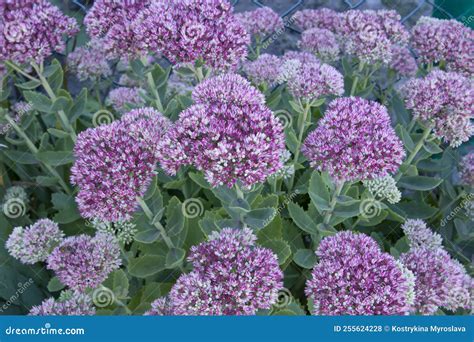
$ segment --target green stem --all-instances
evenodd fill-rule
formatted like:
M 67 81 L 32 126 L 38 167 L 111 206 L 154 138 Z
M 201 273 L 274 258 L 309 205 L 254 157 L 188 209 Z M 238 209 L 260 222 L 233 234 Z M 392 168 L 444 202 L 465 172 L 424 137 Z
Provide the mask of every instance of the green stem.
M 408 133 L 412 133 L 411 132 L 413 129 L 416 123 L 416 119 L 415 118 L 411 118 L 413 119 L 411 120 L 407 129 Z
M 147 82 L 151 92 L 153 95 L 156 107 L 162 113 L 164 109 L 162 104 L 161 99 L 157 90 L 157 88 L 151 71 L 150 71 L 146 73 L 147 78 Z M 148 64 L 147 63 L 146 57 L 142 57 L 141 60 L 143 64 L 144 65 Z
M 340 183 L 336 183 L 336 188 L 333 194 L 333 196 L 330 203 L 330 209 L 327 211 L 325 211 L 324 216 L 323 223 L 327 225 L 330 221 L 332 217 L 333 212 L 337 203 L 337 198 L 340 194 L 344 185 L 344 182 L 338 182 Z
M 359 60 L 358 71 L 358 72 L 354 78 L 353 81 L 351 89 L 350 96 L 354 96 L 356 91 L 359 80 L 359 75 L 363 70 L 364 66 L 364 62 L 360 61 Z
M 293 188 L 295 177 L 296 169 L 296 165 L 297 165 L 300 153 L 303 137 L 305 130 L 306 123 L 311 107 L 309 103 L 307 103 L 304 105 L 300 102 L 300 103 L 302 109 L 300 113 L 299 112 L 298 125 L 298 135 L 297 148 L 295 152 L 293 163 L 294 168 L 294 172 L 291 177 L 288 186 L 289 191 Z
M 169 250 L 174 249 L 175 247 L 172 241 L 168 236 L 166 232 L 166 231 L 161 223 L 155 220 L 153 220 L 153 213 L 146 203 L 141 197 L 137 197 L 136 199 L 146 216 L 155 227 L 157 228 L 161 235 L 165 243 Z M 184 274 L 184 270 L 181 264 L 179 267 Z
M 423 146 L 424 142 L 431 132 L 431 128 L 429 125 L 423 132 L 422 136 L 404 163 L 406 167 L 410 166 L 416 156 Z M 395 177 L 394 178 L 397 182 L 402 177 L 403 173 L 403 172 L 399 171 Z
M 35 70 L 43 87 L 50 98 L 53 102 L 57 99 L 56 95 L 49 84 L 47 80 L 43 75 L 40 68 L 37 64 L 33 63 L 31 65 Z M 58 110 L 57 113 L 62 126 L 66 131 L 69 131 L 71 138 L 75 143 L 77 136 L 75 130 L 69 122 L 69 120 L 66 114 L 63 110 Z
M 197 81 L 199 82 L 197 83 L 203 82 L 201 81 L 205 78 L 204 77 L 202 66 L 200 67 L 194 68 L 195 73 Z
M 18 126 L 15 122 L 9 115 L 5 115 L 5 118 L 9 124 L 16 132 L 25 142 L 31 153 L 36 156 L 39 151 L 38 149 L 25 133 L 22 128 Z M 51 166 L 45 163 L 41 163 L 40 165 L 55 178 L 59 181 L 58 182 L 67 194 L 72 194 L 72 191 L 55 169 Z

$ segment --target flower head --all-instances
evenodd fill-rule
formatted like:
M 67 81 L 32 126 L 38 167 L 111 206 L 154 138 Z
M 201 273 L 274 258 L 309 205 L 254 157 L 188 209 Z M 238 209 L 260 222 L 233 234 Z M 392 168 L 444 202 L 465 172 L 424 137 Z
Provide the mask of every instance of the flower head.
M 145 100 L 140 96 L 141 89 L 137 87 L 130 88 L 126 87 L 119 87 L 110 91 L 107 98 L 106 102 L 114 108 L 117 112 L 122 113 L 128 111 L 128 105 L 139 107 L 143 106 L 145 104 Z
M 158 112 L 152 109 L 138 109 L 124 115 L 121 121 L 115 121 L 110 124 L 88 129 L 79 135 L 74 150 L 76 160 L 71 170 L 71 182 L 79 186 L 79 192 L 76 198 L 81 214 L 86 218 L 96 218 L 106 222 L 116 222 L 129 219 L 136 208 L 136 197 L 144 194 L 152 178 L 158 160 L 157 143 L 169 125 L 169 121 Z
M 239 13 L 235 15 L 238 20 L 242 23 L 245 28 L 247 32 L 254 36 L 258 36 L 263 38 L 267 35 L 271 34 L 276 31 L 284 28 L 284 24 L 282 18 L 274 10 L 269 7 L 261 7 L 255 10 Z
M 207 80 L 198 85 L 193 92 L 193 98 L 196 104 L 181 112 L 179 119 L 170 129 L 164 138 L 159 144 L 161 154 L 160 161 L 161 166 L 170 174 L 175 174 L 181 165 L 190 164 L 203 171 L 207 180 L 214 186 L 225 185 L 231 186 L 239 180 L 246 185 L 264 181 L 267 177 L 281 168 L 280 156 L 284 148 L 283 128 L 278 120 L 265 105 L 263 95 L 247 81 L 240 76 L 233 74 L 224 74 Z
M 47 268 L 54 271 L 61 283 L 71 288 L 82 292 L 88 288 L 95 288 L 101 284 L 111 272 L 118 268 L 121 264 L 120 255 L 120 248 L 117 241 L 114 236 L 107 234 L 99 233 L 95 236 L 81 235 L 66 238 L 60 245 L 56 247 L 47 259 Z
M 64 233 L 59 230 L 58 224 L 48 219 L 40 219 L 30 226 L 24 228 L 22 227 L 16 227 L 10 235 L 6 243 L 6 248 L 12 256 L 18 259 L 23 263 L 28 264 L 33 264 L 37 262 L 45 261 L 55 246 L 59 244 L 64 239 Z
M 315 28 L 327 29 L 334 33 L 338 32 L 340 24 L 340 17 L 338 13 L 328 8 L 322 8 L 317 10 L 309 9 L 302 10 L 296 12 L 292 18 L 295 20 L 297 26 L 304 30 L 307 30 Z
M 104 222 L 97 219 L 92 220 L 92 225 L 99 233 L 106 233 L 115 236 L 120 243 L 128 244 L 134 241 L 134 237 L 137 232 L 136 224 L 132 222 L 128 221 L 108 222 Z
M 390 67 L 396 71 L 403 76 L 415 76 L 417 72 L 418 67 L 417 63 L 414 57 L 408 48 L 397 45 L 392 45 L 392 59 L 390 65 Z
M 397 171 L 405 156 L 405 152 L 402 143 L 391 126 L 390 118 L 385 107 L 375 102 L 355 97 L 334 99 L 329 105 L 324 116 L 319 122 L 319 126 L 309 134 L 302 148 L 302 152 L 309 159 L 311 166 L 319 170 L 328 172 L 335 180 L 364 180 L 380 178 Z
M 464 156 L 460 164 L 460 176 L 462 183 L 473 188 L 474 188 L 474 151 L 473 151 Z
M 40 305 L 32 307 L 28 315 L 37 316 L 49 316 L 53 315 L 64 316 L 76 316 L 95 315 L 95 309 L 92 304 L 92 300 L 90 296 L 86 294 L 75 291 L 71 291 L 67 298 L 56 300 L 53 298 L 49 298 L 43 301 Z
M 345 231 L 323 239 L 316 252 L 319 260 L 312 272 L 312 278 L 307 283 L 305 293 L 314 301 L 314 309 L 313 314 L 320 315 L 401 315 L 408 314 L 412 310 L 413 290 L 413 276 L 390 255 L 381 251 L 375 240 L 366 235 Z
M 340 48 L 336 38 L 336 35 L 327 29 L 313 28 L 314 29 L 307 30 L 302 33 L 301 39 L 298 43 L 299 48 L 314 53 L 318 58 L 324 62 L 330 63 L 335 61 L 339 59 L 340 52 Z
M 415 303 L 416 308 L 421 314 L 428 315 L 432 315 L 441 307 L 454 311 L 458 308 L 462 308 L 471 309 L 471 294 L 474 283 L 462 265 L 451 257 L 443 248 L 431 248 L 427 246 L 411 248 L 409 252 L 401 255 L 400 260 L 407 268 L 413 272 L 416 278 L 415 287 L 416 296 Z
M 125 57 L 132 58 L 139 56 L 144 55 L 146 51 L 140 48 L 141 37 L 137 36 L 132 27 L 132 22 L 136 19 L 140 12 L 146 8 L 151 4 L 152 0 L 130 1 L 122 1 L 96 0 L 84 19 L 84 23 L 88 34 L 93 38 L 102 40 L 102 46 L 108 59 L 112 59 Z
M 0 5 L 0 63 L 9 60 L 21 64 L 29 62 L 41 63 L 55 51 L 63 52 L 65 48 L 64 37 L 70 37 L 78 32 L 78 27 L 75 19 L 66 16 L 55 6 L 46 0 L 23 0 L 21 1 L 3 1 Z
M 303 99 L 309 101 L 332 95 L 341 96 L 344 92 L 344 80 L 342 74 L 336 69 L 330 65 L 317 62 L 311 63 L 302 63 L 298 69 L 287 80 L 287 86 L 289 91 L 293 97 Z
M 397 188 L 395 179 L 389 175 L 385 175 L 387 176 L 364 181 L 364 185 L 369 191 L 372 195 L 381 200 L 386 199 L 390 203 L 394 204 L 399 202 L 401 199 L 401 193 Z
M 134 32 L 140 39 L 142 49 L 151 51 L 160 52 L 174 64 L 192 62 L 201 59 L 209 66 L 220 69 L 226 69 L 234 67 L 247 56 L 247 46 L 250 42 L 249 36 L 240 22 L 233 14 L 230 2 L 226 0 L 200 1 L 190 1 L 172 0 L 170 1 L 156 1 L 148 8 L 142 11 L 132 25 Z
M 430 249 L 435 249 L 439 248 L 442 244 L 442 239 L 440 235 L 436 233 L 429 229 L 424 221 L 419 219 L 408 219 L 402 226 L 402 228 L 409 241 L 410 248 L 424 247 Z
M 245 73 L 252 82 L 258 85 L 264 83 L 271 85 L 275 84 L 280 74 L 281 65 L 282 61 L 278 56 L 267 54 L 263 54 L 254 61 L 245 62 L 243 68 Z
M 462 72 L 469 78 L 474 71 L 474 59 L 473 55 L 474 47 L 474 31 L 457 20 L 446 20 L 429 17 L 421 17 L 412 30 L 412 44 L 416 52 L 420 57 L 421 61 L 425 63 L 430 63 L 444 61 L 448 70 Z
M 254 315 L 258 309 L 269 309 L 277 300 L 278 292 L 283 286 L 282 279 L 283 275 L 279 267 L 277 257 L 271 250 L 255 246 L 256 237 L 250 229 L 237 230 L 229 228 L 225 228 L 219 233 L 212 234 L 209 241 L 191 248 L 189 259 L 193 264 L 194 270 L 190 273 L 181 276 L 170 291 L 168 300 L 160 299 L 152 304 L 153 310 L 149 313 L 162 314 L 166 312 L 176 315 Z
M 373 63 L 380 62 L 387 64 L 391 61 L 392 55 L 392 45 L 395 44 L 405 45 L 409 39 L 409 34 L 400 21 L 402 17 L 395 11 L 381 10 L 377 11 L 369 10 L 350 10 L 340 14 L 340 33 L 344 42 L 344 48 L 347 53 L 355 56 L 367 63 Z
M 435 70 L 422 79 L 412 79 L 406 84 L 402 90 L 405 100 L 406 107 L 413 111 L 414 117 L 432 126 L 435 134 L 447 142 L 453 147 L 457 147 L 470 138 L 474 133 L 474 126 L 471 121 L 474 116 L 474 92 L 473 81 L 457 73 Z
M 93 40 L 86 46 L 78 48 L 75 51 L 68 55 L 68 65 L 72 72 L 76 74 L 79 80 L 84 81 L 89 80 L 96 81 L 103 77 L 109 77 L 112 73 L 111 69 L 103 53 L 101 41 Z

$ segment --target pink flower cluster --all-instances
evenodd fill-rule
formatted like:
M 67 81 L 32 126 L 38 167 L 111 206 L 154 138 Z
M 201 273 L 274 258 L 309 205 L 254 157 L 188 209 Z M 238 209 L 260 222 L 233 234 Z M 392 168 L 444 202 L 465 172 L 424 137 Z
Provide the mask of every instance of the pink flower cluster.
M 236 14 L 236 18 L 240 21 L 245 28 L 248 33 L 254 36 L 262 38 L 284 28 L 284 23 L 281 17 L 274 10 L 269 7 L 262 7 L 255 10 L 251 11 L 244 12 Z
M 141 88 L 135 87 L 130 88 L 126 87 L 119 87 L 110 91 L 108 95 L 106 100 L 107 104 L 112 106 L 117 113 L 123 113 L 128 111 L 128 105 L 139 107 L 145 105 L 145 100 L 141 97 L 140 92 L 142 91 Z
M 350 10 L 340 14 L 340 33 L 343 37 L 344 43 L 344 48 L 346 53 L 354 55 L 364 62 L 369 63 L 381 62 L 387 64 L 392 60 L 392 44 L 405 45 L 409 38 L 409 33 L 400 22 L 401 16 L 395 11 L 379 10 L 381 11 L 366 10 L 362 11 L 358 10 Z
M 78 48 L 73 52 L 68 55 L 67 63 L 72 72 L 76 74 L 79 80 L 83 81 L 90 80 L 94 82 L 99 80 L 101 78 L 110 77 L 112 73 L 111 69 L 103 52 L 103 48 L 101 41 L 91 40 L 89 44 L 86 46 Z
M 72 36 L 78 32 L 78 28 L 76 20 L 66 16 L 56 7 L 46 0 L 24 0 L 20 1 L 0 1 L 0 62 L 9 61 L 22 64 L 32 62 L 40 63 L 46 58 L 50 56 L 54 51 L 63 52 L 65 48 L 65 43 L 64 38 Z
M 338 13 L 328 8 L 322 8 L 317 10 L 309 9 L 302 10 L 296 12 L 292 18 L 295 20 L 297 26 L 304 30 L 307 30 L 315 28 L 327 29 L 334 33 L 339 32 L 340 22 L 340 18 Z
M 278 56 L 267 54 L 262 54 L 254 61 L 249 61 L 244 63 L 243 68 L 244 72 L 253 83 L 259 85 L 263 83 L 270 85 L 275 84 L 280 74 L 280 72 L 282 61 Z
M 461 162 L 460 165 L 460 176 L 462 183 L 473 188 L 474 188 L 474 150 L 463 157 Z
M 418 70 L 418 66 L 416 60 L 408 48 L 408 47 L 396 45 L 392 45 L 392 58 L 390 63 L 390 67 L 396 71 L 399 74 L 403 76 L 411 77 L 415 76 Z
M 312 271 L 312 277 L 306 284 L 306 295 L 313 300 L 314 308 L 313 314 L 318 315 L 402 315 L 409 314 L 412 310 L 413 282 L 413 276 L 389 254 L 382 251 L 375 240 L 366 235 L 345 231 L 323 239 L 316 252 L 319 261 Z
M 402 143 L 391 126 L 390 118 L 386 108 L 379 103 L 355 97 L 334 99 L 329 105 L 324 116 L 319 122 L 319 126 L 307 136 L 301 151 L 309 160 L 311 166 L 321 171 L 327 171 L 334 179 L 346 181 L 363 180 L 380 178 L 397 171 L 405 156 L 405 152 Z
M 282 280 L 283 275 L 280 269 L 276 255 L 269 249 L 255 246 L 256 237 L 248 227 L 242 230 L 226 228 L 219 233 L 214 233 L 209 237 L 209 241 L 191 248 L 189 259 L 193 264 L 194 270 L 190 273 L 181 276 L 171 290 L 167 299 L 162 298 L 152 303 L 152 309 L 146 314 L 153 315 L 171 314 L 176 315 L 254 315 L 258 309 L 269 309 L 278 300 L 278 292 L 283 286 Z
M 53 271 L 61 283 L 77 291 L 83 292 L 87 289 L 93 289 L 100 285 L 107 277 L 111 272 L 119 268 L 121 264 L 120 253 L 120 248 L 118 243 L 114 236 L 104 233 L 99 233 L 95 236 L 81 235 L 66 238 L 61 244 L 54 249 L 47 259 L 47 268 Z
M 428 124 L 433 125 L 435 134 L 443 139 L 453 147 L 457 147 L 470 138 L 474 132 L 474 126 L 471 121 L 474 116 L 474 89 L 472 80 L 457 73 L 435 70 L 422 79 L 413 79 L 408 82 L 401 91 L 404 93 L 406 108 L 413 110 L 414 117 Z
M 40 219 L 30 226 L 24 228 L 22 227 L 16 227 L 10 235 L 6 243 L 6 248 L 12 256 L 18 259 L 25 264 L 33 264 L 38 262 L 45 261 L 53 249 L 57 245 L 63 240 L 64 234 L 59 228 L 58 224 L 48 219 Z
M 82 216 L 86 218 L 97 218 L 105 222 L 115 222 L 129 219 L 136 208 L 136 197 L 144 194 L 152 178 L 158 160 L 157 145 L 162 136 L 170 124 L 169 120 L 158 112 L 150 108 L 144 108 L 131 111 L 124 115 L 121 121 L 115 121 L 110 124 L 89 129 L 79 134 L 74 151 L 77 160 L 71 169 L 71 182 L 79 186 L 79 192 L 76 198 Z
M 170 174 L 175 174 L 181 165 L 194 165 L 198 170 L 202 170 L 206 178 L 213 186 L 224 185 L 231 186 L 239 180 L 247 186 L 264 181 L 270 175 L 274 173 L 282 167 L 280 157 L 284 149 L 284 139 L 283 128 L 280 122 L 266 106 L 264 96 L 246 80 L 237 74 L 226 74 L 205 80 L 194 89 L 192 96 L 195 104 L 181 112 L 179 119 L 170 129 L 164 138 L 159 143 L 161 153 L 160 162 L 162 167 Z
M 101 0 L 96 0 L 84 19 L 84 23 L 86 26 L 87 32 L 92 38 L 101 40 L 103 44 L 103 48 L 108 58 L 112 59 L 125 57 L 132 58 L 146 54 L 145 50 L 141 49 L 140 44 L 141 37 L 134 32 L 132 23 L 143 9 L 148 7 L 152 1 L 150 0 L 142 0 L 138 1 L 132 0 L 119 1 Z
M 460 22 L 455 20 L 445 20 L 428 17 L 421 17 L 412 30 L 412 45 L 419 56 L 424 63 L 435 63 L 444 61 L 448 70 L 460 72 L 469 77 L 474 73 L 474 31 Z
M 229 1 L 225 0 L 199 1 L 190 1 L 174 0 L 164 1 L 153 1 L 151 6 L 142 10 L 132 24 L 134 34 L 138 37 L 141 50 L 147 51 L 160 52 L 173 63 L 185 63 L 203 60 L 205 64 L 214 68 L 224 69 L 236 67 L 247 56 L 247 46 L 250 42 L 250 38 L 239 20 L 234 16 L 232 7 Z
M 43 301 L 40 305 L 34 306 L 30 309 L 29 315 L 36 316 L 78 316 L 95 315 L 96 311 L 92 304 L 92 300 L 90 296 L 86 294 L 77 291 L 73 291 L 72 293 L 68 294 L 68 298 L 57 300 L 53 298 L 49 298 Z
M 318 58 L 324 62 L 330 63 L 335 61 L 339 59 L 340 55 L 340 48 L 337 39 L 336 35 L 329 30 L 320 28 L 314 28 L 304 31 L 302 34 L 301 39 L 298 43 L 298 47 L 304 50 L 309 51 L 315 54 Z

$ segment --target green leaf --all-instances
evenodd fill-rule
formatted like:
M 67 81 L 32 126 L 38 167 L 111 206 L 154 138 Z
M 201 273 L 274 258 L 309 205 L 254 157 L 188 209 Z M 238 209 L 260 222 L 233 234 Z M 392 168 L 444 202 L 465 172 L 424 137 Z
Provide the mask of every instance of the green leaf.
M 310 182 L 309 184 L 308 193 L 312 201 L 316 208 L 320 213 L 325 210 L 330 210 L 330 196 L 329 191 L 322 178 L 318 171 L 314 171 L 311 176 Z
M 56 277 L 54 277 L 50 279 L 47 286 L 48 291 L 53 292 L 61 291 L 61 290 L 65 288 L 65 285 L 61 283 L 59 279 Z
M 74 121 L 78 118 L 84 113 L 86 104 L 87 104 L 87 89 L 83 88 L 79 94 L 75 97 L 74 103 L 71 109 L 68 113 L 69 119 L 70 117 L 70 122 Z
M 244 215 L 243 219 L 244 223 L 248 224 L 252 228 L 261 229 L 268 225 L 272 221 L 275 216 L 276 212 L 274 208 L 261 208 L 252 210 Z
M 396 205 L 403 213 L 405 218 L 422 219 L 427 219 L 435 215 L 438 211 L 438 209 L 419 201 L 412 201 L 410 202 L 403 202 Z
M 16 87 L 26 90 L 33 90 L 40 86 L 41 84 L 41 82 L 36 80 L 32 80 L 23 83 L 15 84 Z
M 397 184 L 401 187 L 412 190 L 425 191 L 431 190 L 435 188 L 443 182 L 443 180 L 438 178 L 422 176 L 412 176 L 408 177 L 402 177 Z
M 129 288 L 129 281 L 126 274 L 124 270 L 118 269 L 111 273 L 108 277 L 104 282 L 103 285 L 113 291 L 117 298 L 122 299 L 126 298 L 128 294 Z
M 279 262 L 280 265 L 284 264 L 286 261 L 291 255 L 291 251 L 290 247 L 286 241 L 274 239 L 272 240 L 263 241 L 262 246 L 269 248 L 277 255 Z
M 318 230 L 316 224 L 302 208 L 298 205 L 291 201 L 288 205 L 289 214 L 297 226 L 304 231 L 311 234 L 317 234 Z
M 211 187 L 210 185 L 201 173 L 196 173 L 190 172 L 189 175 L 190 178 L 197 184 L 201 187 L 207 189 L 211 189 Z
M 184 259 L 186 253 L 185 250 L 178 248 L 173 248 L 168 251 L 166 258 L 165 267 L 168 269 L 172 269 L 177 267 L 181 265 Z
M 309 249 L 298 249 L 295 254 L 293 258 L 294 262 L 298 265 L 304 268 L 308 269 L 312 269 L 314 265 L 315 265 L 317 260 L 314 251 L 313 251 Z
M 163 256 L 151 255 L 147 255 L 129 260 L 128 269 L 129 273 L 133 276 L 140 278 L 145 278 L 153 275 L 165 269 L 165 259 Z
M 166 209 L 166 229 L 169 236 L 175 236 L 179 234 L 184 228 L 185 218 L 183 214 L 182 204 L 177 197 L 173 197 L 169 202 Z
M 334 215 L 340 217 L 344 218 L 348 218 L 358 216 L 361 210 L 361 201 L 357 200 L 353 201 L 351 201 L 350 204 L 346 205 L 342 205 L 338 204 L 334 210 Z
M 425 141 L 423 146 L 426 151 L 431 154 L 438 154 L 443 152 L 443 149 L 441 148 L 435 143 L 431 141 Z
M 52 102 L 48 97 L 40 93 L 32 91 L 25 91 L 23 94 L 25 98 L 33 107 L 35 109 L 41 112 L 51 113 Z
M 70 136 L 70 133 L 66 132 L 65 131 L 54 128 L 48 128 L 48 133 L 49 133 L 53 136 L 57 138 L 65 138 Z
M 17 163 L 22 164 L 31 165 L 38 164 L 38 160 L 37 159 L 33 154 L 26 152 L 17 151 L 11 150 L 6 150 L 2 152 L 11 160 Z
M 41 176 L 37 176 L 36 179 L 35 178 L 37 184 L 43 186 L 52 186 L 57 184 L 58 180 L 54 177 Z
M 39 160 L 44 163 L 53 166 L 58 166 L 68 164 L 73 162 L 74 160 L 73 152 L 71 151 L 46 151 L 44 152 L 38 152 L 37 155 L 38 160 Z

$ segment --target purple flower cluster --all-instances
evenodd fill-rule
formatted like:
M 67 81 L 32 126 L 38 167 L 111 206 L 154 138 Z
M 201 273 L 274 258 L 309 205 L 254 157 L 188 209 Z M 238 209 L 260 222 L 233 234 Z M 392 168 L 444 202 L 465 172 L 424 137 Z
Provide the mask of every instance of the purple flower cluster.
M 415 76 L 418 70 L 418 66 L 416 61 L 414 57 L 408 48 L 397 45 L 392 45 L 392 58 L 390 63 L 390 67 L 403 76 L 411 77 Z
M 474 31 L 460 22 L 455 20 L 445 20 L 428 17 L 421 17 L 412 30 L 412 45 L 419 56 L 424 63 L 434 63 L 444 61 L 448 70 L 460 72 L 469 77 L 474 73 Z
M 425 247 L 425 248 L 434 249 L 441 247 L 442 243 L 442 239 L 440 235 L 434 232 L 429 228 L 423 220 L 417 219 L 408 219 L 402 226 L 402 228 L 409 241 L 410 248 Z
M 57 245 L 64 239 L 64 233 L 59 228 L 58 224 L 48 219 L 40 219 L 32 225 L 28 227 L 16 227 L 10 235 L 6 243 L 6 248 L 12 256 L 18 259 L 25 264 L 33 264 L 37 262 L 45 261 L 53 249 Z
M 68 55 L 67 63 L 72 72 L 76 74 L 79 80 L 83 81 L 90 80 L 95 82 L 96 81 L 103 77 L 109 77 L 112 73 L 111 69 L 103 52 L 103 46 L 101 41 L 93 40 L 86 46 L 78 48 L 75 51 Z
M 416 278 L 415 287 L 416 296 L 415 301 L 416 308 L 421 314 L 428 315 L 432 315 L 441 307 L 454 311 L 458 308 L 462 308 L 471 309 L 471 294 L 474 284 L 471 278 L 466 272 L 463 266 L 456 260 L 452 259 L 450 255 L 442 248 L 432 248 L 425 246 L 413 248 L 407 253 L 401 255 L 400 260 L 407 268 L 413 272 Z
M 62 52 L 65 48 L 65 44 L 64 37 L 70 37 L 78 32 L 78 28 L 76 20 L 66 16 L 56 7 L 46 0 L 23 0 L 21 1 L 2 1 L 0 4 L 0 62 L 9 60 L 20 64 L 28 62 L 33 62 L 40 63 L 55 51 Z
M 126 87 L 119 87 L 110 91 L 108 95 L 106 100 L 107 104 L 112 106 L 118 113 L 125 113 L 128 109 L 127 104 L 130 105 L 139 107 L 145 105 L 145 100 L 141 97 L 140 92 L 142 91 L 141 88 L 135 87 L 130 88 Z
M 309 9 L 302 10 L 296 12 L 292 18 L 296 23 L 297 26 L 304 30 L 307 30 L 315 28 L 327 29 L 334 33 L 338 32 L 340 25 L 340 18 L 338 13 L 328 8 L 322 8 L 317 10 Z
M 344 79 L 341 73 L 332 66 L 318 62 L 303 63 L 287 78 L 287 86 L 289 91 L 293 97 L 303 99 L 307 101 L 318 99 L 322 97 L 332 95 L 341 96 L 344 92 Z
M 119 268 L 121 264 L 120 253 L 120 248 L 115 237 L 109 234 L 98 233 L 96 236 L 80 235 L 66 238 L 62 243 L 53 250 L 47 260 L 47 268 L 54 271 L 60 282 L 74 290 L 83 292 L 89 288 L 93 289 L 100 285 L 107 277 L 111 272 Z
M 315 28 L 304 31 L 302 34 L 301 39 L 298 43 L 298 47 L 304 50 L 309 51 L 315 54 L 318 58 L 324 62 L 330 63 L 335 61 L 339 59 L 340 55 L 340 48 L 337 39 L 336 35 L 329 30 L 325 29 L 318 28 Z
M 97 218 L 105 222 L 115 222 L 129 219 L 136 208 L 136 197 L 144 194 L 152 178 L 158 159 L 157 143 L 171 123 L 160 113 L 150 108 L 134 110 L 124 115 L 121 121 L 115 121 L 110 124 L 88 129 L 79 135 L 74 150 L 76 161 L 71 170 L 71 182 L 79 186 L 79 192 L 76 198 L 82 216 L 86 218 Z
M 262 7 L 255 10 L 239 13 L 235 15 L 238 20 L 242 23 L 246 30 L 249 34 L 263 38 L 267 35 L 271 34 L 276 31 L 284 29 L 284 24 L 282 18 L 274 10 L 269 7 Z
M 355 97 L 334 99 L 329 105 L 324 116 L 319 122 L 319 126 L 309 134 L 302 148 L 302 152 L 309 160 L 311 166 L 321 171 L 327 171 L 335 180 L 350 181 L 380 178 L 397 171 L 405 156 L 405 152 L 402 143 L 391 126 L 390 118 L 386 108 L 379 103 Z
M 152 0 L 144 0 L 136 1 L 132 0 L 122 1 L 96 0 L 84 19 L 84 23 L 86 26 L 87 32 L 93 39 L 100 39 L 103 43 L 102 47 L 106 53 L 107 57 L 112 59 L 125 57 L 132 58 L 143 55 L 147 52 L 140 48 L 140 36 L 137 36 L 132 27 L 132 23 L 141 11 L 146 8 L 151 4 Z
M 457 147 L 470 138 L 474 132 L 474 126 L 471 121 L 474 116 L 474 89 L 472 80 L 454 72 L 444 72 L 439 70 L 435 70 L 422 79 L 413 79 L 408 82 L 402 90 L 404 94 L 406 107 L 412 110 L 415 118 L 433 126 L 434 132 L 437 136 L 441 137 L 453 147 Z
M 151 6 L 141 11 L 132 24 L 135 35 L 139 37 L 141 50 L 160 52 L 173 63 L 188 63 L 201 59 L 209 66 L 221 69 L 233 68 L 247 56 L 247 46 L 250 42 L 250 38 L 240 21 L 234 16 L 232 7 L 229 1 L 225 0 L 199 1 L 190 1 L 174 0 L 164 1 L 153 1 Z
M 214 186 L 225 185 L 231 186 L 239 180 L 246 186 L 261 182 L 281 168 L 280 157 L 284 149 L 284 139 L 283 128 L 280 122 L 266 106 L 264 96 L 246 80 L 239 75 L 231 74 L 226 74 L 205 80 L 195 88 L 192 95 L 195 104 L 181 112 L 179 119 L 170 129 L 164 138 L 160 141 L 159 146 L 161 153 L 160 162 L 162 167 L 170 174 L 175 174 L 180 166 L 190 164 L 203 171 L 207 180 Z
M 280 72 L 282 61 L 278 56 L 267 54 L 262 54 L 254 61 L 249 61 L 244 63 L 243 68 L 246 75 L 251 79 L 253 83 L 258 85 L 264 83 L 270 85 L 275 84 L 280 74 Z
M 74 291 L 68 296 L 70 297 L 63 300 L 56 300 L 53 298 L 49 298 L 43 301 L 40 305 L 32 307 L 28 315 L 39 316 L 76 316 L 80 316 L 95 315 L 96 311 L 92 304 L 92 300 L 90 296 L 86 294 Z
M 381 62 L 387 64 L 392 60 L 392 44 L 405 45 L 409 38 L 409 33 L 400 22 L 401 16 L 395 11 L 379 10 L 381 11 L 366 10 L 362 11 L 358 10 L 350 10 L 340 14 L 340 29 L 339 33 L 343 36 L 344 46 L 344 50 L 349 54 L 354 55 L 364 62 L 369 63 Z
M 474 188 L 474 150 L 463 157 L 461 162 L 460 165 L 460 177 L 463 184 L 471 187 Z
M 345 231 L 323 239 L 316 252 L 319 260 L 312 272 L 312 278 L 307 282 L 305 294 L 313 300 L 314 307 L 313 314 L 318 315 L 402 315 L 409 314 L 412 310 L 412 299 L 413 290 L 412 275 L 389 254 L 382 251 L 375 240 L 364 234 L 359 234 L 349 231 Z
M 277 300 L 278 292 L 283 286 L 282 280 L 283 275 L 280 269 L 276 255 L 269 249 L 255 246 L 256 237 L 248 227 L 242 230 L 226 228 L 219 233 L 214 233 L 209 237 L 209 241 L 191 248 L 189 259 L 193 264 L 194 270 L 190 273 L 181 276 L 171 290 L 168 299 L 159 299 L 152 304 L 152 310 L 147 314 L 161 315 L 165 314 L 182 315 L 254 315 L 258 309 L 269 309 Z

